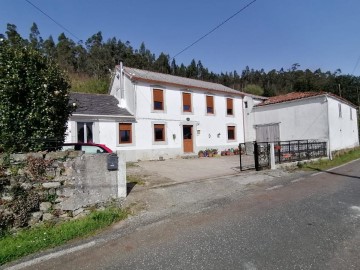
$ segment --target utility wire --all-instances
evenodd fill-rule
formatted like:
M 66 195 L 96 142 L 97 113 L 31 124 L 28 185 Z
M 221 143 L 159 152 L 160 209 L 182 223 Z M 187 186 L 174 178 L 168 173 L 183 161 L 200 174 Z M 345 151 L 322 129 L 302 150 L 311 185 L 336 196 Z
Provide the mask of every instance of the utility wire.
M 171 58 L 173 59 L 196 44 L 197 43 L 212 33 L 223 25 L 237 15 L 253 4 L 257 0 L 253 0 L 253 1 L 249 3 L 242 8 L 231 16 L 221 23 L 214 28 L 198 39 L 191 44 L 189 45 L 179 52 L 173 57 Z
M 24 0 L 31 5 L 47 17 L 60 27 L 70 34 L 72 36 L 75 38 L 79 41 L 82 39 L 79 38 L 69 30 L 63 26 L 63 25 L 59 23 L 47 14 L 34 4 L 28 0 Z

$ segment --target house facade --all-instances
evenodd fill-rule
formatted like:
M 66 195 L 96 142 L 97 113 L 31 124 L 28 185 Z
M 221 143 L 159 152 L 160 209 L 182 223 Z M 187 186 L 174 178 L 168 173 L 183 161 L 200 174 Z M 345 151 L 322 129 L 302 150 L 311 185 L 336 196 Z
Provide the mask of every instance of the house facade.
M 218 84 L 131 68 L 118 66 L 115 71 L 115 75 L 111 87 L 110 94 L 118 99 L 122 108 L 126 108 L 136 119 L 136 123 L 119 123 L 118 127 L 119 133 L 119 138 L 116 144 L 107 145 L 111 148 L 120 151 L 126 152 L 127 160 L 143 160 L 164 159 L 187 155 L 197 154 L 199 150 L 215 148 L 220 151 L 231 148 L 237 148 L 239 143 L 244 141 L 243 108 L 243 101 L 244 93 L 232 89 Z
M 298 92 L 270 98 L 253 106 L 250 115 L 252 115 L 249 121 L 254 128 L 255 133 L 248 133 L 247 141 L 257 140 L 258 141 L 277 141 L 300 140 L 318 140 L 327 142 L 329 151 L 334 151 L 342 149 L 354 147 L 359 145 L 357 113 L 356 106 L 344 99 L 333 94 L 322 92 Z
M 120 151 L 125 153 L 127 161 L 168 159 L 183 156 L 197 155 L 198 151 L 208 149 L 217 149 L 221 151 L 226 149 L 237 148 L 240 142 L 244 142 L 245 134 L 243 108 L 243 101 L 245 94 L 219 84 L 131 68 L 117 65 L 110 88 L 110 95 L 96 95 L 76 93 L 72 94 L 72 102 L 77 103 L 77 108 L 69 121 L 66 142 L 91 142 L 105 144 L 114 151 Z

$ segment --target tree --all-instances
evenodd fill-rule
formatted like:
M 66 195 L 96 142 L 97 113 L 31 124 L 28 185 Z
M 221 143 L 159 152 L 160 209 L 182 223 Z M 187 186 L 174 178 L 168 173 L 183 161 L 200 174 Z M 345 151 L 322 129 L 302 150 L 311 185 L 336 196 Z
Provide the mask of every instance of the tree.
M 33 23 L 32 28 L 31 26 L 30 32 L 29 39 L 31 47 L 38 50 L 41 50 L 43 46 L 43 40 L 41 36 L 36 23 Z
M 248 84 L 244 89 L 244 92 L 256 95 L 260 95 L 260 96 L 264 94 L 264 91 L 260 86 L 252 84 Z
M 70 86 L 64 74 L 54 62 L 45 57 L 39 52 L 30 47 L 22 46 L 13 46 L 9 40 L 1 40 L 0 45 L 0 85 L 0 148 L 5 151 L 10 151 L 21 152 L 42 150 L 46 144 L 46 140 L 55 138 L 61 142 L 63 142 L 68 118 L 74 108 L 69 103 L 69 90 Z

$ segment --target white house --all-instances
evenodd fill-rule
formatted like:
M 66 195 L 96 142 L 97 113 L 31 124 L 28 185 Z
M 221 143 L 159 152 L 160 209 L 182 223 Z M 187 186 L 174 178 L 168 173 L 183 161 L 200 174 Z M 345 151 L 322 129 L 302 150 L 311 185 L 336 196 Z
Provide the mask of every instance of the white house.
M 341 149 L 354 147 L 359 145 L 357 113 L 357 109 L 355 105 L 344 99 L 336 95 L 324 92 L 295 92 L 284 95 L 272 97 L 248 109 L 252 111 L 247 116 L 248 125 L 253 127 L 257 132 L 248 132 L 248 137 L 245 138 L 246 141 L 279 141 L 315 139 L 328 142 L 328 147 L 329 151 L 333 151 Z
M 220 151 L 231 148 L 237 148 L 240 142 L 244 142 L 245 132 L 244 125 L 243 104 L 244 93 L 240 92 L 219 84 L 164 74 L 126 67 L 117 66 L 111 85 L 110 95 L 94 95 L 77 93 L 72 95 L 74 102 L 78 104 L 78 108 L 70 119 L 69 124 L 67 142 L 85 141 L 87 129 L 93 134 L 91 140 L 92 142 L 105 144 L 114 151 L 121 151 L 126 153 L 127 161 L 164 159 L 187 155 L 197 154 L 199 150 L 204 150 L 208 148 L 215 148 Z M 104 102 L 105 96 L 111 109 L 105 114 L 106 104 L 99 104 Z M 115 102 L 119 103 L 114 107 Z

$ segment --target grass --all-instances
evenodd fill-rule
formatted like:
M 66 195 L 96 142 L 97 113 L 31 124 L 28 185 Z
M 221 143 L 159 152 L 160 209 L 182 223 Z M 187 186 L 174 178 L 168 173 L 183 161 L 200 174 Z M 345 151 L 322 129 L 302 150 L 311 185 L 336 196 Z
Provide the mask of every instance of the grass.
M 360 158 L 360 148 L 356 148 L 341 154 L 336 155 L 332 160 L 324 159 L 318 161 L 300 164 L 298 166 L 300 169 L 305 170 L 314 170 L 321 171 L 326 170 L 333 167 L 339 166 L 346 163 L 356 159 Z
M 92 235 L 97 231 L 110 225 L 113 223 L 126 218 L 128 214 L 127 212 L 118 208 L 113 207 L 100 211 L 95 211 L 83 218 L 76 220 L 69 221 L 54 225 L 48 224 L 33 228 L 22 230 L 13 235 L 9 234 L 0 237 L 0 265 L 47 248 L 51 248 L 60 245 L 77 238 L 81 238 Z
M 143 178 L 137 175 L 127 175 L 127 183 L 131 183 L 135 185 L 137 184 L 138 185 L 145 185 L 145 181 L 141 179 Z

